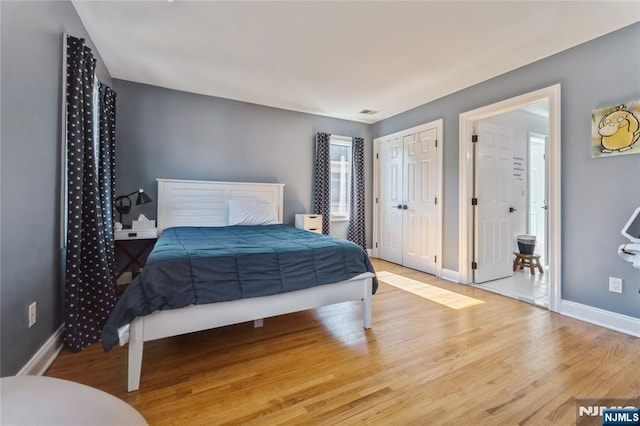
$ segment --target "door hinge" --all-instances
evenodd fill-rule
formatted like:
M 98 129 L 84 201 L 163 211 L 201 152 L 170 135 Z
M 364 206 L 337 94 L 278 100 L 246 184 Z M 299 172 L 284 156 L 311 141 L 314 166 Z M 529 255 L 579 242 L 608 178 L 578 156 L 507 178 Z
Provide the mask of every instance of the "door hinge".
M 376 197 L 375 202 L 377 205 L 378 201 L 378 197 Z
M 378 242 L 376 242 L 375 247 L 378 248 Z
M 471 204 L 474 206 L 478 204 L 478 199 L 474 197 L 473 199 L 472 197 Z
M 437 256 L 434 256 L 434 263 L 437 263 Z
M 477 261 L 476 263 L 475 261 L 471 263 L 471 269 L 473 270 L 477 270 L 478 268 Z
M 438 145 L 438 141 L 436 138 L 435 142 L 435 146 L 437 149 Z
M 478 135 L 472 135 L 472 142 L 474 143 L 478 142 Z
M 380 154 L 376 153 L 376 159 L 379 159 L 379 155 Z
M 434 204 L 437 205 L 438 203 L 438 199 L 436 196 L 435 199 Z

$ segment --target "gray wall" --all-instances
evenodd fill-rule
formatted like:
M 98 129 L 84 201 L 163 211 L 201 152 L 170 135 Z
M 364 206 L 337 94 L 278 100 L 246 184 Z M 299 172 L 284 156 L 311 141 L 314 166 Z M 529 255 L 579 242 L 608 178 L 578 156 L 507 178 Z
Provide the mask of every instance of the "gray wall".
M 374 138 L 402 130 L 439 118 L 444 118 L 444 155 L 445 171 L 444 194 L 444 268 L 458 270 L 458 129 L 460 113 L 555 84 L 561 83 L 562 145 L 562 297 L 568 300 L 635 317 L 640 317 L 640 272 L 617 256 L 617 247 L 626 241 L 620 234 L 621 229 L 640 202 L 640 155 L 632 155 L 592 159 L 590 151 L 592 109 L 640 99 L 640 23 L 623 29 L 390 118 L 372 125 Z M 620 295 L 608 292 L 608 276 L 622 277 L 624 281 L 624 293 Z
M 59 251 L 60 194 L 62 39 L 63 32 L 78 37 L 89 38 L 71 3 L 67 2 L 22 2 L 0 1 L 1 41 L 1 72 L 0 177 L 1 211 L 0 297 L 1 301 L 0 320 L 1 333 L 0 374 L 4 376 L 16 374 L 63 322 L 63 287 L 60 282 Z M 28 328 L 27 306 L 37 301 L 37 322 L 32 328 Z M 111 84 L 110 76 L 99 58 L 98 75 L 102 81 Z
M 294 214 L 312 212 L 313 167 L 315 146 L 315 134 L 319 131 L 346 136 L 365 138 L 365 163 L 372 165 L 371 125 L 295 112 L 220 98 L 199 95 L 114 79 L 117 93 L 117 194 L 129 193 L 142 186 L 155 201 L 157 197 L 156 178 L 262 182 L 284 183 L 284 222 L 294 225 Z M 156 218 L 156 202 L 135 207 L 123 220 L 128 224 L 142 212 L 149 218 Z M 371 204 L 372 190 L 369 184 L 366 195 L 367 211 L 366 220 L 368 224 L 367 239 L 371 246 Z M 372 182 L 372 170 L 369 166 L 366 171 L 366 181 Z

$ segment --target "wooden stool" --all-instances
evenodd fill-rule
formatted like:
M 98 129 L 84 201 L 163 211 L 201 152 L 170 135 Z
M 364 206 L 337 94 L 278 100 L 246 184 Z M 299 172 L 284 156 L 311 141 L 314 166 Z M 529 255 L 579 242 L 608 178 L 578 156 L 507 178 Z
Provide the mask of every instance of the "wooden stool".
M 513 271 L 516 271 L 519 266 L 522 270 L 525 266 L 529 267 L 531 275 L 535 275 L 535 268 L 537 267 L 540 273 L 544 273 L 543 267 L 540 262 L 540 255 L 536 254 L 531 255 L 514 252 L 515 256 L 516 256 L 513 263 Z

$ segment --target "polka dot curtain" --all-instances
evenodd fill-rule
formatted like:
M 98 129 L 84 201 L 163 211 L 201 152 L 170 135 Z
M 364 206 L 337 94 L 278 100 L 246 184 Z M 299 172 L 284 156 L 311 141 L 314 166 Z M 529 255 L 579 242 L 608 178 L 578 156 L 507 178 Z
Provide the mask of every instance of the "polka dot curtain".
M 364 139 L 360 138 L 352 138 L 352 173 L 350 197 L 350 219 L 347 234 L 347 239 L 356 243 L 366 250 L 365 206 L 365 187 L 364 164 Z
M 116 290 L 114 278 L 113 232 L 111 227 L 113 220 L 112 206 L 114 175 L 115 93 L 106 87 L 99 91 L 98 97 L 94 99 L 96 61 L 83 39 L 67 36 L 67 216 L 67 235 L 64 344 L 70 351 L 79 351 L 88 345 L 98 341 L 104 324 L 116 301 Z M 96 117 L 97 110 L 101 116 Z
M 98 164 L 99 174 L 98 172 L 101 203 L 102 217 L 108 219 L 103 221 L 106 243 L 105 248 L 109 265 L 109 270 L 113 275 L 115 272 L 114 231 L 113 226 L 115 220 L 114 211 L 115 187 L 116 187 L 115 176 L 115 152 L 116 94 L 111 88 L 100 82 L 99 85 L 99 130 L 100 138 Z
M 316 214 L 322 215 L 322 234 L 329 234 L 330 218 L 330 207 L 331 199 L 330 195 L 331 173 L 330 150 L 330 144 L 331 134 L 318 132 L 316 139 L 315 185 L 315 204 L 314 209 Z

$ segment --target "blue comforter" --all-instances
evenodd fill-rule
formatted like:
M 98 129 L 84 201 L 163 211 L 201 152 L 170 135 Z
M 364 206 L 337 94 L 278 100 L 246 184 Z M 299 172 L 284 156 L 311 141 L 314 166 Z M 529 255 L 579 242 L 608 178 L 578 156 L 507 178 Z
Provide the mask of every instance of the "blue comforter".
M 210 303 L 277 294 L 350 279 L 362 273 L 374 271 L 366 252 L 356 244 L 330 236 L 322 235 L 284 225 L 262 226 L 202 227 L 180 227 L 165 229 L 148 258 L 142 273 L 133 280 L 113 310 L 102 332 L 102 345 L 106 352 L 118 343 L 117 329 L 131 322 L 135 317 L 148 315 L 157 310 L 181 308 L 189 305 Z M 377 288 L 377 280 L 373 279 L 373 293 Z

